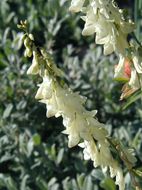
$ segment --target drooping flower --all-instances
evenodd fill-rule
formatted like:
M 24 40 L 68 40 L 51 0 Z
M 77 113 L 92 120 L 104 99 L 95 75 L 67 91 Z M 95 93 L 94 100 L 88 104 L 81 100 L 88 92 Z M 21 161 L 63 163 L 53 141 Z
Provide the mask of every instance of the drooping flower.
M 96 15 L 94 15 L 94 12 L 92 7 L 90 7 L 86 14 L 87 15 L 82 17 L 82 18 L 85 22 L 84 28 L 82 32 L 82 35 L 86 36 L 94 34 L 96 30 L 95 31 L 97 19 Z
M 142 59 L 137 53 L 136 55 L 134 54 L 132 58 L 134 66 L 137 72 L 137 73 L 142 74 Z
M 73 0 L 71 1 L 71 5 L 69 9 L 69 10 L 73 12 L 79 12 L 82 8 L 85 1 L 86 0 Z
M 126 82 L 130 80 L 131 74 L 131 64 L 132 64 L 130 60 L 127 58 L 126 58 L 122 55 L 120 55 L 119 58 L 119 62 L 117 66 L 116 65 L 115 70 L 114 79 L 118 81 Z
M 30 74 L 31 74 L 35 75 L 39 73 L 39 59 L 38 55 L 36 51 L 33 51 L 33 57 L 32 64 L 31 65 L 27 71 L 28 76 Z
M 52 94 L 52 87 L 53 83 L 52 85 L 52 79 L 47 76 L 43 77 L 43 82 L 37 86 L 39 86 L 39 88 L 36 94 L 35 98 L 38 99 L 47 99 L 51 98 Z
M 129 85 L 134 89 L 136 90 L 140 88 L 140 83 L 138 77 L 138 75 L 135 69 L 136 68 L 132 68 L 130 82 L 129 80 Z
M 112 178 L 116 177 L 116 182 L 115 180 L 116 185 L 120 186 L 119 187 L 119 190 L 124 190 L 125 188 L 125 184 L 122 170 L 118 165 L 118 164 L 115 160 L 111 163 L 110 170 L 110 175 Z
M 47 113 L 46 114 L 48 118 L 53 116 L 57 117 L 62 116 L 65 129 L 64 133 L 68 135 L 68 146 L 72 147 L 76 145 L 81 141 L 83 142 L 81 146 L 85 149 L 83 151 L 85 160 L 89 158 L 93 161 L 94 167 L 100 166 L 104 171 L 108 168 L 113 168 L 113 177 L 116 177 L 116 184 L 119 184 L 120 190 L 124 190 L 124 182 L 122 172 L 117 163 L 112 156 L 110 149 L 110 145 L 107 139 L 108 134 L 103 124 L 98 121 L 95 117 L 97 111 L 89 111 L 85 109 L 84 105 L 86 98 L 81 96 L 77 93 L 75 93 L 66 85 L 61 84 L 59 79 L 60 75 L 60 69 L 58 69 L 49 55 L 39 48 L 38 49 L 39 53 L 41 57 L 39 58 L 35 50 L 33 50 L 33 62 L 30 69 L 30 74 L 34 74 L 39 73 L 43 80 L 41 84 L 39 84 L 39 88 L 37 92 L 36 97 L 41 102 L 45 104 L 47 109 Z M 44 64 L 42 63 L 44 59 Z
M 84 28 L 82 32 L 83 35 L 91 35 L 95 33 L 96 35 L 96 44 L 100 44 L 104 45 L 104 54 L 107 55 L 113 53 L 111 52 L 116 52 L 120 53 L 124 55 L 125 53 L 126 48 L 128 48 L 127 35 L 133 31 L 134 29 L 134 23 L 131 21 L 125 21 L 121 10 L 115 5 L 114 1 L 104 0 L 92 0 L 85 4 L 86 7 L 83 11 L 82 8 L 84 1 L 76 1 L 75 0 L 71 2 L 71 7 L 74 7 L 70 10 L 75 12 L 82 11 L 86 13 L 86 15 L 81 17 L 85 22 Z

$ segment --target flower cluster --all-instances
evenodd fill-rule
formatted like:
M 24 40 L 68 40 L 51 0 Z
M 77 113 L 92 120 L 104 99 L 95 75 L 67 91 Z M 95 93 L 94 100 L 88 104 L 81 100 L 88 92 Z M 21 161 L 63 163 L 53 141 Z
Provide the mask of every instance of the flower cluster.
M 47 111 L 46 115 L 48 118 L 54 116 L 63 118 L 63 124 L 66 129 L 62 132 L 68 135 L 68 145 L 70 148 L 77 145 L 83 148 L 84 158 L 85 160 L 92 159 L 94 167 L 100 166 L 104 172 L 108 169 L 111 177 L 116 179 L 116 183 L 119 187 L 120 190 L 125 190 L 125 185 L 122 170 L 117 161 L 112 157 L 110 146 L 111 144 L 109 140 L 108 133 L 103 124 L 98 121 L 95 116 L 96 116 L 97 110 L 90 111 L 86 110 L 85 107 L 86 98 L 77 93 L 73 92 L 65 83 L 62 83 L 62 78 L 64 77 L 64 73 L 56 66 L 50 54 L 40 47 L 37 48 L 34 42 L 34 38 L 31 33 L 24 35 L 25 55 L 27 57 L 32 57 L 32 63 L 26 74 L 39 75 L 42 77 L 42 83 L 38 85 L 38 89 L 35 98 L 46 105 Z M 86 22 L 82 34 L 85 35 L 91 35 L 95 33 L 96 37 L 95 40 L 97 44 L 102 44 L 104 47 L 104 54 L 107 55 L 116 52 L 119 56 L 119 62 L 115 69 L 115 73 L 114 78 L 118 80 L 126 83 L 123 88 L 121 99 L 122 99 L 130 95 L 137 90 L 141 88 L 142 82 L 142 60 L 138 49 L 130 52 L 131 56 L 126 56 L 126 49 L 130 48 L 127 39 L 128 34 L 134 30 L 134 24 L 130 21 L 126 21 L 123 16 L 122 12 L 112 0 L 72 0 L 71 2 L 70 11 L 77 12 L 82 12 L 87 14 L 81 18 Z M 136 160 L 130 151 L 122 150 L 116 142 L 116 149 L 119 148 L 120 155 L 119 155 L 122 160 L 128 162 L 129 166 L 129 170 L 133 166 Z M 21 29 L 25 27 L 26 22 L 20 24 Z
M 77 12 L 81 11 L 82 12 L 86 14 L 86 15 L 81 18 L 85 21 L 85 25 L 82 34 L 85 35 L 91 35 L 95 33 L 96 35 L 96 44 L 102 44 L 104 47 L 104 53 L 105 55 L 109 54 L 113 52 L 117 52 L 123 54 L 125 54 L 125 49 L 128 48 L 127 35 L 134 30 L 134 24 L 131 20 L 127 21 L 126 22 L 124 18 L 122 12 L 114 2 L 115 1 L 109 0 L 91 0 L 87 1 L 83 0 L 72 0 L 70 8 L 70 11 Z
M 116 177 L 116 183 L 119 187 L 120 190 L 124 190 L 125 185 L 122 171 L 117 162 L 113 157 L 110 150 L 110 144 L 107 139 L 108 135 L 107 131 L 102 123 L 101 123 L 95 118 L 96 110 L 92 111 L 86 110 L 84 106 L 86 99 L 77 93 L 75 93 L 65 84 L 63 85 L 60 81 L 62 75 L 63 77 L 63 72 L 58 68 L 56 67 L 50 54 L 43 49 L 35 46 L 33 38 L 31 38 L 31 35 L 27 35 L 24 42 L 26 48 L 26 52 L 31 52 L 24 55 L 29 56 L 29 57 L 33 56 L 33 60 L 31 65 L 26 74 L 39 74 L 42 78 L 42 83 L 38 85 L 38 89 L 35 98 L 46 105 L 47 111 L 46 115 L 48 118 L 53 116 L 57 117 L 62 116 L 63 120 L 63 124 L 65 127 L 64 133 L 68 135 L 68 146 L 71 147 L 78 145 L 83 148 L 84 158 L 87 159 L 91 159 L 94 164 L 94 168 L 99 166 L 104 170 L 109 169 L 111 178 Z
M 118 80 L 127 83 L 123 86 L 122 93 L 120 99 L 126 98 L 136 91 L 142 87 L 142 68 L 141 64 L 142 62 L 142 58 L 138 52 L 138 48 L 134 47 L 132 48 L 130 43 L 127 40 L 128 34 L 132 32 L 135 28 L 134 23 L 130 20 L 126 21 L 123 15 L 123 10 L 119 9 L 114 0 L 72 0 L 71 2 L 70 11 L 75 12 L 82 12 L 87 15 L 81 17 L 86 22 L 82 34 L 85 35 L 91 35 L 95 33 L 96 37 L 95 38 L 96 44 L 102 44 L 104 48 L 104 54 L 106 55 L 110 54 L 114 52 L 118 54 L 119 60 L 119 64 L 116 66 L 115 71 L 114 78 Z M 129 58 L 128 58 L 127 54 L 127 50 L 131 51 Z

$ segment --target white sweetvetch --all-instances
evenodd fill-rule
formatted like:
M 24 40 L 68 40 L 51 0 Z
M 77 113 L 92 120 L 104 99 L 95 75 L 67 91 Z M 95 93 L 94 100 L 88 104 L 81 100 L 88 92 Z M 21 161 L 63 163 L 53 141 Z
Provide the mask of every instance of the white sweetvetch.
M 83 152 L 85 161 L 86 160 L 92 159 L 91 160 L 93 161 L 94 167 L 100 166 L 99 165 L 99 161 L 100 157 L 99 156 L 99 152 L 95 143 L 93 139 L 91 137 L 90 141 L 86 141 L 86 140 L 82 143 L 78 144 L 80 145 L 77 145 L 84 149 Z
M 69 120 L 71 121 L 67 124 L 69 125 L 65 125 L 66 129 L 66 130 L 63 131 L 63 133 L 68 135 L 69 143 L 68 141 L 68 146 L 71 147 L 72 147 L 78 144 L 80 140 L 81 136 L 80 133 L 81 133 L 83 125 L 85 126 L 83 122 L 83 121 L 80 120 L 75 118 L 73 121 Z M 66 117 L 64 115 L 63 120 L 65 119 L 66 121 Z
M 125 154 L 129 162 L 133 165 L 135 165 L 135 164 L 137 160 L 135 156 L 134 155 L 134 150 L 132 149 L 126 149 L 125 147 L 124 152 L 125 150 Z
M 114 52 L 116 52 L 120 54 L 125 55 L 126 53 L 126 49 L 129 48 L 129 45 L 127 41 L 127 35 L 129 34 L 126 34 L 121 31 L 121 29 L 117 30 L 116 29 L 116 34 L 115 47 Z
M 96 44 L 100 44 L 104 45 L 104 54 L 107 55 L 113 53 L 111 52 L 116 52 L 120 53 L 124 55 L 125 53 L 125 49 L 128 48 L 127 35 L 133 31 L 134 29 L 134 23 L 131 22 L 133 21 L 125 21 L 123 17 L 122 11 L 114 4 L 114 1 L 104 0 L 91 0 L 87 2 L 89 3 L 84 5 L 86 6 L 83 10 L 82 7 L 84 3 L 85 2 L 80 0 L 80 1 L 75 0 L 71 2 L 71 6 L 70 11 L 72 11 L 77 12 L 82 11 L 86 13 L 86 16 L 82 16 L 82 18 L 85 22 L 84 28 L 82 32 L 83 35 L 91 35 L 95 33 L 96 33 Z
M 134 55 L 132 61 L 133 59 L 134 66 L 137 72 L 137 73 L 142 74 L 142 61 L 140 56 L 138 55 Z
M 100 165 L 102 168 L 106 168 L 110 165 L 110 161 L 111 163 L 113 159 L 111 155 L 109 147 L 109 142 L 108 144 L 107 140 L 103 139 L 102 141 L 98 141 L 99 143 L 99 153 L 100 161 Z
M 139 89 L 140 88 L 140 84 L 137 72 L 134 67 L 133 69 L 132 67 L 131 72 L 131 77 L 129 83 L 129 84 L 131 87 L 131 88 L 135 89 Z
M 111 163 L 111 166 L 109 167 L 110 171 L 110 175 L 112 178 L 116 177 L 116 182 L 115 180 L 116 185 L 120 186 L 119 187 L 119 190 L 124 190 L 125 188 L 125 184 L 122 170 L 118 165 L 118 164 L 114 159 Z
M 109 167 L 115 166 L 114 173 L 115 178 L 116 176 L 116 184 L 121 185 L 121 190 L 123 190 L 124 185 L 123 176 L 120 169 L 113 164 L 114 161 L 112 157 L 111 153 L 109 149 L 109 144 L 106 138 L 108 134 L 104 127 L 104 125 L 100 123 L 94 118 L 96 111 L 88 111 L 84 108 L 83 104 L 85 103 L 86 99 L 77 93 L 73 93 L 69 88 L 62 88 L 55 80 L 53 86 L 52 79 L 48 76 L 43 76 L 43 82 L 39 88 L 36 96 L 40 99 L 40 102 L 45 103 L 47 108 L 47 117 L 51 117 L 53 116 L 57 117 L 62 116 L 63 118 L 63 123 L 66 129 L 62 132 L 68 135 L 68 145 L 70 148 L 76 145 L 80 142 L 82 138 L 85 142 L 78 145 L 85 149 L 83 151 L 84 155 L 84 159 L 92 159 L 94 167 L 101 166 L 103 170 Z M 44 94 L 47 93 L 47 96 Z M 95 140 L 97 143 L 96 145 Z
M 54 64 L 52 59 L 48 56 L 43 55 L 42 59 L 39 59 L 38 54 L 33 50 L 33 61 L 31 66 L 28 71 L 28 74 L 39 74 L 43 78 L 43 82 L 39 86 L 36 96 L 42 103 L 46 104 L 47 111 L 46 116 L 49 117 L 55 116 L 56 117 L 63 116 L 63 123 L 65 127 L 65 132 L 68 136 L 69 141 L 68 144 L 69 147 L 72 147 L 78 144 L 82 139 L 84 142 L 84 158 L 86 159 L 90 158 L 93 162 L 94 166 L 95 167 L 99 166 L 103 168 L 103 170 L 109 167 L 113 167 L 113 163 L 114 161 L 111 155 L 109 148 L 109 144 L 107 140 L 108 133 L 104 127 L 104 125 L 97 121 L 95 117 L 96 111 L 87 111 L 84 106 L 86 98 L 81 96 L 77 93 L 75 93 L 69 88 L 66 85 L 62 86 L 58 80 L 61 72 Z M 124 185 L 123 182 L 123 176 L 119 167 L 114 168 L 114 173 L 116 177 L 116 184 L 123 186 L 119 189 L 123 190 Z M 41 66 L 40 60 L 44 60 L 44 67 Z
M 82 35 L 86 36 L 94 34 L 96 30 L 96 25 L 97 19 L 98 19 L 96 15 L 94 15 L 94 12 L 92 7 L 90 6 L 89 10 L 87 12 L 86 16 L 83 16 L 82 18 L 85 22 L 84 28 L 82 32 Z
M 96 5 L 96 1 L 95 4 L 93 2 L 88 8 L 88 12 L 87 10 L 86 16 L 82 17 L 85 22 L 84 28 L 82 32 L 83 35 L 91 35 L 95 33 L 96 33 L 96 44 L 103 44 L 104 46 L 104 54 L 107 54 L 105 55 L 112 53 L 114 50 L 115 52 L 116 45 L 116 41 L 117 35 L 116 37 L 117 31 L 114 31 L 115 29 L 113 22 L 107 21 L 103 14 L 99 14 L 101 13 L 96 13 L 96 9 L 94 9 L 98 7 L 93 7 Z
M 98 13 L 99 10 L 101 14 L 102 13 L 106 18 L 109 18 L 109 16 L 106 11 L 105 7 L 108 3 L 108 0 L 104 1 L 104 2 L 101 0 L 91 0 L 90 3 L 90 4 L 93 9 L 95 15 L 99 14 Z
M 52 79 L 47 76 L 43 77 L 43 82 L 37 86 L 39 86 L 39 88 L 36 94 L 35 98 L 38 99 L 47 99 L 51 98 L 52 94 L 52 87 L 53 83 L 52 85 Z
M 54 90 L 53 88 L 52 96 L 48 99 L 44 99 L 40 100 L 40 102 L 46 104 L 46 110 L 47 108 L 46 116 L 49 118 L 57 115 L 60 116 L 58 113 L 58 107 L 55 94 Z
M 73 0 L 71 1 L 71 5 L 69 9 L 69 10 L 73 12 L 79 12 L 82 8 L 85 1 L 86 0 Z
M 89 140 L 91 141 L 84 141 L 84 142 L 77 145 L 84 149 L 83 152 L 85 161 L 91 159 L 93 162 L 94 167 L 96 167 L 101 166 L 104 172 L 105 171 L 106 173 L 106 169 L 109 168 L 110 170 L 110 174 L 112 178 L 116 177 L 116 182 L 114 183 L 119 186 L 119 190 L 123 190 L 125 189 L 125 185 L 122 171 L 120 167 L 119 167 L 117 162 L 113 159 L 109 149 L 109 143 L 106 141 L 99 144 L 100 145 L 100 148 L 96 146 L 96 144 L 94 140 L 92 139 Z M 99 143 L 99 141 L 97 142 Z
M 63 117 L 65 116 L 70 118 L 73 119 L 76 117 L 76 114 L 81 113 L 84 109 L 85 108 L 81 105 L 84 104 L 86 100 L 87 99 L 81 96 L 76 93 L 74 93 L 69 89 L 68 88 L 66 89 L 61 88 L 58 84 L 55 89 L 56 99 L 58 106 L 59 111 Z
M 96 32 L 95 30 L 96 34 L 96 44 L 103 44 L 104 46 L 104 54 L 107 55 L 111 53 L 116 50 L 116 45 L 117 31 L 115 31 L 115 28 L 113 23 L 106 20 L 105 19 L 102 15 L 100 15 L 97 23 L 96 24 Z
M 125 61 L 125 57 L 124 56 L 120 54 L 119 57 L 119 62 L 115 69 L 114 78 L 118 80 L 122 79 L 123 77 L 124 79 L 124 71 L 125 67 L 124 63 Z
M 86 98 L 82 97 L 78 94 L 77 93 L 73 93 L 70 89 L 63 89 L 59 87 L 56 87 L 56 99 L 58 107 L 58 111 L 57 115 L 62 115 L 63 119 L 63 123 L 66 128 L 67 129 L 63 132 L 67 134 L 68 134 L 69 142 L 69 147 L 72 147 L 78 144 L 81 138 L 89 139 L 88 134 L 89 132 L 87 126 L 88 125 L 83 114 L 82 114 L 84 111 L 84 107 L 81 105 L 85 103 Z
M 27 74 L 33 74 L 34 75 L 39 73 L 39 63 L 38 65 L 39 61 L 38 55 L 36 51 L 33 51 L 33 57 L 32 64 L 27 71 Z

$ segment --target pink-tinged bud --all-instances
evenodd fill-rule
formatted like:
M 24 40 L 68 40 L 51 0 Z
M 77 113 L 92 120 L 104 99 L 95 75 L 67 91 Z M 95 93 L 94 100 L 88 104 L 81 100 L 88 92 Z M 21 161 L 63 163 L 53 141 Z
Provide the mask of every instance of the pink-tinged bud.
M 122 82 L 128 82 L 130 80 L 131 76 L 131 61 L 127 58 L 121 56 L 120 59 L 119 64 L 115 66 L 115 74 L 114 76 L 115 80 Z
M 124 71 L 125 75 L 129 78 L 131 77 L 131 62 L 127 57 L 124 62 Z

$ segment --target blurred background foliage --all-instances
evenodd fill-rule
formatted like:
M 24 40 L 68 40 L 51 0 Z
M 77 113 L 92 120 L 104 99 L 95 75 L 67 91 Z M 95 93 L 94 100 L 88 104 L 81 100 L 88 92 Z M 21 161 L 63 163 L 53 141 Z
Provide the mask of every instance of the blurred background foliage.
M 97 117 L 102 122 L 106 123 L 106 127 L 112 136 L 120 139 L 126 145 L 133 147 L 138 160 L 136 167 L 142 171 L 142 105 L 141 100 L 137 101 L 133 105 L 122 111 L 123 102 L 119 101 L 122 85 L 113 80 L 113 74 L 114 66 L 118 61 L 115 55 L 107 57 L 103 56 L 102 49 L 100 46 L 96 46 L 94 42 L 94 37 L 83 37 L 81 33 L 83 26 L 83 22 L 78 15 L 71 14 L 68 10 L 70 1 L 66 0 L 2 0 L 0 3 L 0 84 L 0 136 L 0 189 L 3 190 L 118 190 L 113 181 L 107 174 L 103 174 L 99 168 L 94 169 L 91 161 L 87 162 L 83 160 L 82 150 L 77 147 L 70 149 L 67 146 L 67 137 L 60 132 L 64 129 L 61 118 L 57 119 L 52 118 L 48 119 L 45 117 L 46 113 L 45 106 L 37 102 L 34 98 L 37 88 L 37 84 L 41 81 L 36 77 L 27 76 L 26 71 L 30 64 L 30 60 L 23 57 L 23 53 L 24 49 L 20 41 L 22 34 L 17 28 L 18 21 L 27 19 L 29 23 L 29 30 L 34 34 L 38 44 L 53 52 L 55 61 L 65 72 L 67 80 L 72 89 L 88 97 L 86 105 L 87 109 L 98 109 Z M 142 24 L 142 0 L 136 0 L 133 2 L 130 0 L 124 1 L 118 0 L 119 5 L 127 10 L 137 24 L 136 35 L 141 42 L 142 38 L 141 26 Z M 132 190 L 130 176 L 124 167 L 126 186 L 126 190 Z

